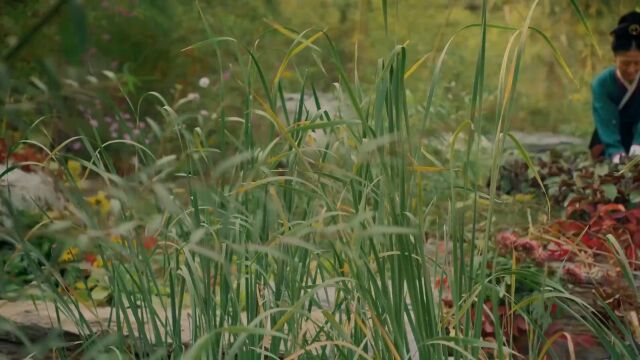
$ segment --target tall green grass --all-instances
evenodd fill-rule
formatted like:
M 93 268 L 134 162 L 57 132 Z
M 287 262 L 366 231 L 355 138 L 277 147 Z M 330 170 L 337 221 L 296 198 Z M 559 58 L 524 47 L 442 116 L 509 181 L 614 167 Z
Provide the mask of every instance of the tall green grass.
M 86 356 L 212 359 L 266 359 L 271 358 L 370 359 L 478 359 L 495 352 L 497 358 L 519 358 L 513 351 L 513 339 L 504 335 L 497 311 L 499 298 L 506 298 L 512 311 L 530 319 L 529 356 L 538 357 L 547 340 L 530 315 L 532 308 L 556 303 L 590 328 L 614 358 L 634 358 L 638 354 L 627 328 L 617 325 L 629 338 L 620 340 L 591 307 L 539 273 L 517 267 L 488 269 L 495 259 L 491 249 L 498 172 L 525 47 L 538 1 L 533 2 L 527 19 L 513 35 L 504 53 L 499 89 L 496 140 L 490 155 L 489 212 L 481 213 L 476 202 L 483 195 L 481 169 L 485 165 L 477 139 L 484 125 L 486 46 L 490 25 L 484 0 L 479 24 L 460 31 L 478 30 L 479 46 L 468 122 L 461 123 L 452 141 L 447 169 L 431 165 L 423 142 L 435 134 L 425 134 L 447 52 L 456 50 L 452 40 L 446 43 L 434 65 L 427 99 L 419 114 L 408 106 L 406 75 L 414 71 L 407 63 L 407 48 L 399 45 L 378 62 L 376 81 L 369 89 L 348 74 L 330 37 L 323 30 L 295 33 L 274 23 L 275 29 L 294 38 L 279 70 L 261 68 L 258 49 L 238 49 L 233 39 L 213 37 L 188 48 L 194 51 L 211 51 L 219 59 L 223 47 L 231 47 L 244 71 L 239 81 L 245 89 L 242 115 L 233 117 L 220 110 L 213 124 L 201 122 L 194 128 L 192 115 L 179 113 L 161 94 L 145 94 L 140 101 L 157 101 L 158 114 L 144 114 L 130 101 L 137 122 L 159 117 L 158 137 L 175 141 L 180 152 L 167 156 L 155 155 L 141 144 L 123 141 L 141 162 L 138 171 L 125 179 L 116 174 L 108 153 L 112 143 L 84 140 L 92 155 L 90 162 L 78 159 L 95 177 L 105 179 L 111 196 L 121 201 L 122 210 L 111 224 L 89 210 L 78 189 L 71 189 L 67 195 L 77 211 L 72 224 L 60 229 L 60 221 L 45 219 L 41 228 L 55 237 L 69 232 L 93 244 L 98 243 L 111 293 L 111 331 L 97 331 L 79 311 L 80 304 L 70 291 L 55 290 L 63 282 L 54 266 L 26 241 L 30 229 L 18 227 L 4 238 L 23 247 L 33 256 L 34 268 L 56 280 L 41 285 L 62 316 L 71 317 L 86 342 L 72 354 L 58 349 L 60 357 Z M 346 118 L 334 119 L 327 111 L 311 117 L 302 104 L 305 93 L 313 95 L 318 110 L 322 108 L 314 86 L 300 71 L 300 101 L 295 114 L 280 114 L 285 105 L 282 72 L 293 58 L 302 51 L 317 51 L 338 75 L 338 89 L 353 110 Z M 497 341 L 488 342 L 480 338 L 484 300 L 492 300 Z M 425 233 L 438 234 L 453 250 L 436 261 L 425 252 Z M 434 280 L 448 277 L 453 299 L 453 313 L 445 312 L 441 289 L 434 289 Z M 311 149 L 306 141 L 310 131 L 323 131 L 334 140 L 321 149 Z M 541 290 L 525 299 L 516 299 L 513 291 L 516 281 Z M 154 234 L 162 241 L 151 254 L 141 246 L 141 234 Z M 457 139 L 464 132 L 468 142 L 461 158 L 453 148 Z M 188 315 L 188 344 L 183 343 L 181 319 Z M 272 134 L 266 142 L 256 134 L 254 127 L 267 128 Z M 441 180 L 447 180 L 448 192 L 435 193 L 431 189 Z M 122 245 L 107 241 L 114 231 L 127 240 Z M 51 157 L 65 165 L 66 156 L 54 151 Z M 223 74 L 218 97 L 225 99 Z M 177 186 L 185 188 L 185 197 L 174 191 Z M 443 169 L 449 177 L 435 176 Z M 504 290 L 508 280 L 513 288 Z

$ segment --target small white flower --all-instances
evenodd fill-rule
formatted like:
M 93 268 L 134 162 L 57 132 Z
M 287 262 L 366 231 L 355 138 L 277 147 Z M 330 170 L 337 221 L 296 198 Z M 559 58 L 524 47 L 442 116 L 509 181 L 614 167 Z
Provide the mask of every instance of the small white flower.
M 188 94 L 187 97 L 188 100 L 197 101 L 200 99 L 200 95 L 198 93 L 192 92 Z
M 198 83 L 200 87 L 205 88 L 206 88 L 210 85 L 210 81 L 208 77 L 201 77 Z

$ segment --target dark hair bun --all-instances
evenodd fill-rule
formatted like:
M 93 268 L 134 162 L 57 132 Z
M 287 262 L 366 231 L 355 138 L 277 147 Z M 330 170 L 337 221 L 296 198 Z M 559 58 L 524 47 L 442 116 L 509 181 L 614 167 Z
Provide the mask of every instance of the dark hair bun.
M 618 22 L 618 26 L 612 30 L 610 34 L 617 38 L 620 37 L 640 37 L 640 12 L 636 11 L 631 11 L 620 18 Z
M 611 48 L 615 54 L 629 51 L 633 49 L 640 50 L 640 12 L 636 11 L 632 11 L 625 14 L 619 19 L 617 27 L 609 33 L 613 36 Z

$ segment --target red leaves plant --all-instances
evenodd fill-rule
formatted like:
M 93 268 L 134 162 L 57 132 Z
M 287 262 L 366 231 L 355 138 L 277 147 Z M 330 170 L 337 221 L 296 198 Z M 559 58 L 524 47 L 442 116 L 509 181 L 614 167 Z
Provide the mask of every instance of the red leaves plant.
M 32 163 L 30 164 L 22 164 L 21 169 L 26 172 L 34 172 L 33 163 L 43 163 L 46 159 L 46 155 L 42 151 L 31 145 L 22 146 L 9 154 L 9 148 L 5 139 L 0 139 L 0 163 L 6 163 L 8 158 L 12 163 Z

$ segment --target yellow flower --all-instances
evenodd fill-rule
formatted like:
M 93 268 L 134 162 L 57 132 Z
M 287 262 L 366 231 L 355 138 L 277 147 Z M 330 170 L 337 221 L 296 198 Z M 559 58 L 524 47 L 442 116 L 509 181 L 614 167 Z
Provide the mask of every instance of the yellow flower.
M 68 249 L 59 257 L 58 261 L 62 263 L 69 262 L 76 260 L 77 260 L 77 256 L 80 250 L 76 247 L 72 247 Z
M 86 287 L 85 283 L 81 282 L 82 281 L 77 281 L 75 284 L 75 288 L 79 290 L 83 290 L 87 288 Z
M 123 245 L 123 241 L 121 237 L 118 235 L 111 235 L 110 240 L 114 243 L 115 243 L 119 245 Z
M 96 268 L 102 268 L 104 265 L 104 263 L 101 257 L 97 257 L 97 259 L 93 262 L 92 266 Z
M 101 215 L 105 215 L 110 211 L 111 205 L 109 200 L 106 196 L 106 194 L 102 191 L 98 191 L 98 193 L 94 196 L 86 198 L 87 202 L 100 211 Z
M 75 181 L 77 181 L 81 179 L 82 166 L 81 165 L 78 161 L 73 160 L 69 160 L 68 159 L 67 164 L 68 169 L 72 176 Z

